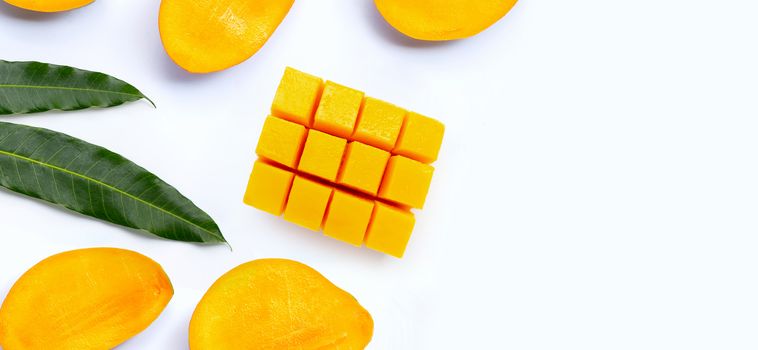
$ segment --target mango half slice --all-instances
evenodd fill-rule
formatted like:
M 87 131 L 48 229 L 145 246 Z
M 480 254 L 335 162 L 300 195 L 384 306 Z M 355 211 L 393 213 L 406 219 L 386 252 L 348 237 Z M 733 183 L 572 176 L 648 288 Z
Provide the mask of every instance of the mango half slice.
M 268 40 L 288 13 L 295 0 L 163 0 L 160 7 L 159 18 L 159 28 L 162 41 L 166 52 L 177 65 L 192 73 L 206 73 L 220 71 L 245 61 L 257 52 Z
M 193 315 L 189 331 L 190 350 L 252 349 L 364 349 L 371 339 L 373 332 L 373 321 L 369 313 L 349 294 L 334 285 L 314 269 L 295 261 L 280 259 L 263 259 L 249 262 L 231 270 L 214 283 L 200 302 Z
M 66 11 L 82 7 L 91 3 L 95 0 L 5 0 L 5 2 L 14 6 L 28 10 L 40 12 L 57 12 Z
M 506 15 L 518 0 L 379 0 L 375 0 L 376 7 L 388 23 L 403 34 L 416 39 L 430 41 L 443 41 L 461 39 L 473 36 L 485 30 Z
M 25 273 L 12 287 L 0 310 L 0 344 L 4 350 L 95 350 L 112 349 L 145 329 L 159 316 L 173 295 L 173 288 L 163 269 L 154 261 L 138 253 L 126 250 L 110 248 L 92 248 L 62 253 L 43 260 Z

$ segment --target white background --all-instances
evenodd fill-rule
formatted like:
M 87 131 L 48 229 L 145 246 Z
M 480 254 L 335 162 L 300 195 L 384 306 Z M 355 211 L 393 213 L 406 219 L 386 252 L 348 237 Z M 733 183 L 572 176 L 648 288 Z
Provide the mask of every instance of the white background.
M 358 299 L 375 317 L 374 349 L 758 349 L 758 62 L 758 2 L 750 0 L 522 1 L 506 18 L 479 36 L 454 43 L 432 44 L 408 40 L 386 25 L 369 0 L 299 0 L 268 44 L 250 60 L 225 72 L 197 77 L 181 71 L 164 54 L 157 29 L 158 0 L 102 0 L 68 14 L 34 15 L 0 3 L 0 59 L 37 60 L 105 72 L 134 84 L 157 103 L 157 109 L 142 101 L 113 109 L 0 118 L 61 131 L 110 148 L 158 174 L 214 217 L 235 250 L 158 240 L 0 190 L 0 285 L 3 295 L 21 273 L 41 259 L 60 251 L 93 246 L 116 246 L 140 251 L 164 265 L 176 288 L 175 300 L 150 328 L 121 347 L 125 349 L 186 349 L 187 325 L 194 306 L 210 284 L 231 267 L 259 257 L 285 257 L 308 263 Z M 418 224 L 404 260 L 399 260 L 334 241 L 243 205 L 241 200 L 253 160 L 255 144 L 281 74 L 287 65 L 336 81 L 444 121 L 448 129 L 426 208 L 417 213 Z

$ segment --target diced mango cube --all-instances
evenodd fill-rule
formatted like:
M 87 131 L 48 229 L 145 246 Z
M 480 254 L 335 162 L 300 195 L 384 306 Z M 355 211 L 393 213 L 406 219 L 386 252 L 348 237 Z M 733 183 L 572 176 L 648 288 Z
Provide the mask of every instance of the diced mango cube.
M 328 204 L 333 191 L 331 187 L 313 181 L 297 175 L 294 180 L 286 207 L 284 211 L 284 219 L 296 224 L 315 231 L 319 230 L 323 221 Z
M 397 203 L 415 208 L 423 208 L 430 185 L 434 170 L 432 166 L 408 158 L 403 156 L 392 156 L 389 161 L 385 173 L 378 195 L 381 198 Z
M 277 90 L 271 109 L 273 115 L 308 127 L 311 125 L 314 113 L 323 88 L 323 83 L 322 79 L 306 73 L 287 67 Z
M 377 202 L 375 206 L 371 221 L 365 239 L 366 246 L 371 249 L 378 251 L 400 258 L 403 256 L 415 224 L 415 218 L 412 213 L 383 203 Z
M 265 122 L 256 149 L 256 153 L 260 156 L 293 169 L 297 168 L 301 153 L 302 148 L 307 132 L 304 126 L 275 117 L 269 116 Z
M 445 129 L 444 124 L 434 119 L 412 112 L 410 112 L 406 118 L 404 125 L 401 131 L 394 149 L 393 153 L 405 156 L 428 164 L 434 162 L 437 158 L 442 142 Z
M 245 204 L 277 216 L 281 215 L 284 209 L 295 175 L 291 172 L 257 160 L 254 165 L 243 200 Z
M 298 166 L 298 170 L 321 178 L 333 182 L 336 180 L 342 161 L 344 152 L 348 141 L 310 128 L 301 158 Z
M 324 224 L 324 234 L 351 244 L 357 246 L 361 246 L 363 242 L 372 214 L 374 206 L 374 201 L 364 198 L 339 190 L 335 190 L 326 217 Z
M 353 139 L 391 152 L 394 147 L 403 124 L 407 111 L 392 104 L 368 96 L 365 100 L 353 135 Z
M 376 195 L 382 181 L 387 163 L 390 157 L 390 153 L 386 151 L 355 141 L 348 143 L 342 167 L 337 180 L 338 183 L 374 196 Z
M 319 105 L 316 111 L 313 126 L 316 129 L 347 139 L 352 135 L 364 96 L 363 92 L 340 85 L 328 80 L 325 85 Z

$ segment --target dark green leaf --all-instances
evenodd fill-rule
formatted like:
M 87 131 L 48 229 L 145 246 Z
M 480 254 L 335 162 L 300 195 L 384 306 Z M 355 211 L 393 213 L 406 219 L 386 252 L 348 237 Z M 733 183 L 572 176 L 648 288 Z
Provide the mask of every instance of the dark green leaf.
M 144 98 L 153 103 L 149 99 L 133 86 L 123 81 L 102 73 L 88 71 L 69 67 L 37 62 L 11 62 L 0 60 L 0 114 L 17 114 L 42 112 L 52 110 L 75 110 L 93 107 L 110 107 Z
M 218 243 L 226 241 L 213 219 L 175 189 L 151 173 L 121 156 L 106 149 L 54 131 L 15 124 L 0 122 L 0 185 L 16 192 L 57 204 L 80 213 L 121 225 L 146 231 L 168 239 L 193 242 Z

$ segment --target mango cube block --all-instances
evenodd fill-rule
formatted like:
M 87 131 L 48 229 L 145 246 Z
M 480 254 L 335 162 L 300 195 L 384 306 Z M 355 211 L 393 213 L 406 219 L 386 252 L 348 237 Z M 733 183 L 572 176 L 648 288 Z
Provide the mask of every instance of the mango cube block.
M 403 127 L 398 138 L 393 154 L 402 155 L 428 164 L 434 162 L 438 157 L 439 152 L 444 134 L 445 128 L 441 122 L 414 112 L 410 112 L 407 116 Z
M 378 251 L 400 258 L 403 256 L 415 224 L 415 218 L 412 213 L 383 203 L 377 202 L 372 215 L 372 219 L 367 232 L 365 240 L 366 246 L 371 249 Z
M 391 153 L 356 141 L 349 143 L 346 150 L 343 165 L 337 181 L 338 183 L 371 195 L 375 196 L 380 187 L 387 163 Z
M 291 222 L 306 228 L 316 231 L 320 230 L 328 204 L 332 195 L 333 189 L 330 187 L 305 178 L 300 176 L 296 176 L 293 182 L 289 197 L 288 202 L 284 211 L 284 219 Z
M 269 116 L 265 122 L 257 145 L 256 152 L 259 156 L 293 169 L 297 167 L 300 157 L 303 144 L 307 133 L 305 127 L 276 117 Z
M 326 217 L 323 228 L 324 234 L 331 237 L 356 246 L 361 246 L 363 242 L 372 214 L 374 207 L 374 201 L 369 199 L 363 198 L 347 192 L 335 189 Z
M 323 83 L 322 79 L 306 73 L 287 67 L 276 93 L 271 109 L 272 115 L 306 126 L 310 127 L 322 91 Z
M 359 117 L 357 125 L 353 134 L 353 139 L 379 148 L 390 152 L 394 147 L 403 124 L 407 111 L 392 104 L 370 97 L 366 97 L 362 110 Z
M 342 161 L 344 152 L 347 144 L 347 140 L 330 135 L 314 129 L 309 129 L 307 137 L 298 168 L 301 171 L 321 178 L 333 182 L 336 180 Z
M 414 208 L 423 208 L 430 185 L 434 170 L 432 166 L 401 156 L 392 156 L 389 160 L 382 184 L 378 194 L 380 198 L 404 205 Z
M 321 99 L 315 114 L 313 128 L 347 139 L 352 135 L 365 93 L 335 83 L 328 80 L 325 85 Z
M 289 171 L 282 169 L 276 167 L 258 160 L 254 164 L 252 172 L 250 176 L 246 192 L 243 199 L 244 203 L 277 216 L 281 215 L 285 206 L 295 174 Z
M 360 91 L 292 69 L 287 67 L 271 107 L 271 116 L 266 118 L 256 151 L 260 159 L 255 162 L 244 197 L 244 203 L 275 215 L 283 215 L 285 220 L 315 231 L 322 230 L 325 235 L 356 246 L 365 245 L 370 248 L 399 258 L 403 256 L 415 224 L 415 217 L 411 210 L 424 207 L 434 170 L 430 164 L 438 158 L 446 127 L 438 121 L 378 99 L 367 97 Z

